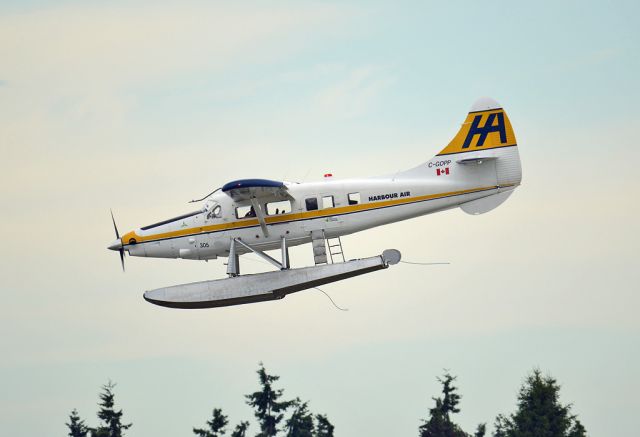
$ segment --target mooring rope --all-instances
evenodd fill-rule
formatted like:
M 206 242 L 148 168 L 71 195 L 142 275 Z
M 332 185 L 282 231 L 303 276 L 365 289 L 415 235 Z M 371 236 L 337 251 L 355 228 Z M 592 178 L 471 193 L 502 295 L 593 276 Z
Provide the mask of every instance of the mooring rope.
M 341 311 L 349 311 L 348 308 L 343 308 L 337 305 L 328 293 L 327 293 L 323 290 L 317 287 L 312 287 L 315 289 L 323 293 L 331 302 L 335 308 Z
M 405 261 L 401 260 L 400 263 L 408 264 L 413 265 L 447 265 L 452 264 L 449 262 L 430 262 L 426 263 L 422 262 L 415 262 Z

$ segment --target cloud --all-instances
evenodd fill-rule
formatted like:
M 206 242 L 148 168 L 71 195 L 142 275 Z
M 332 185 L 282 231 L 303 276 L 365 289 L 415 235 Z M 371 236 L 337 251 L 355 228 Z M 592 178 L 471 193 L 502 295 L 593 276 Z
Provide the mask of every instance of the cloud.
M 361 66 L 347 69 L 334 67 L 325 70 L 335 75 L 337 71 L 341 77 L 316 95 L 314 100 L 321 110 L 327 113 L 335 115 L 341 118 L 350 118 L 362 115 L 375 105 L 376 101 L 382 92 L 394 83 L 394 79 L 387 69 L 377 66 Z
M 148 5 L 106 4 L 70 4 L 20 13 L 6 13 L 0 16 L 0 57 L 3 61 L 3 80 L 12 82 L 0 103 L 0 109 L 6 115 L 0 123 L 0 128 L 19 132 L 18 137 L 33 136 L 30 144 L 38 144 L 37 136 L 45 132 L 48 137 L 60 137 L 61 130 L 73 131 L 74 140 L 80 138 L 86 129 L 88 137 L 110 138 L 127 122 L 130 111 L 142 103 L 140 93 L 146 90 L 168 90 L 173 84 L 192 81 L 193 77 L 210 78 L 218 74 L 228 74 L 251 65 L 258 66 L 271 63 L 305 48 L 310 42 L 326 37 L 349 20 L 350 9 L 324 3 L 271 5 L 267 7 L 259 3 L 203 2 L 199 3 L 164 3 Z
M 4 153 L 0 168 L 7 178 L 13 178 L 22 189 L 5 184 L 0 188 L 1 195 L 28 199 L 41 194 L 47 184 L 58 187 L 54 197 L 59 198 L 80 179 L 89 184 L 114 176 L 126 168 L 122 162 L 149 162 L 148 149 L 154 150 L 154 156 L 172 156 L 185 159 L 184 150 L 194 146 L 201 154 L 206 142 L 208 154 L 217 155 L 215 149 L 226 145 L 222 129 L 245 130 L 248 114 L 233 114 L 234 119 L 218 113 L 210 114 L 201 130 L 184 125 L 177 129 L 175 141 L 152 137 L 159 130 L 154 123 L 132 122 L 132 112 L 143 118 L 148 102 L 143 95 L 148 92 L 171 94 L 176 83 L 190 82 L 193 77 L 233 76 L 234 72 L 257 69 L 304 49 L 318 39 L 325 39 L 348 21 L 352 13 L 349 8 L 323 3 L 265 5 L 260 3 L 202 2 L 198 3 L 166 3 L 130 6 L 126 4 L 71 4 L 0 15 L 0 56 L 3 60 L 2 84 L 11 83 L 11 87 L 3 87 L 0 103 L 0 139 Z M 229 87 L 220 87 L 219 95 L 236 97 L 251 90 L 250 81 L 225 81 Z M 172 107 L 168 117 L 171 121 L 179 111 Z M 195 130 L 199 132 L 195 140 L 189 137 Z M 169 150 L 159 154 L 157 150 L 164 146 Z
M 549 71 L 555 74 L 562 73 L 569 73 L 599 66 L 611 62 L 624 56 L 626 51 L 621 48 L 609 48 L 600 49 L 574 55 L 554 64 L 550 64 L 547 68 Z
M 141 6 L 69 5 L 23 14 L 3 15 L 0 19 L 0 49 L 6 76 L 20 78 L 48 77 L 47 84 L 59 82 L 105 82 L 115 84 L 123 81 L 140 80 L 146 81 L 181 71 L 229 67 L 229 63 L 251 58 L 248 53 L 260 59 L 277 51 L 291 47 L 297 43 L 285 37 L 292 31 L 306 29 L 298 41 L 318 30 L 318 27 L 340 19 L 340 10 L 334 6 L 318 4 L 294 7 L 261 7 L 227 3 L 157 4 Z

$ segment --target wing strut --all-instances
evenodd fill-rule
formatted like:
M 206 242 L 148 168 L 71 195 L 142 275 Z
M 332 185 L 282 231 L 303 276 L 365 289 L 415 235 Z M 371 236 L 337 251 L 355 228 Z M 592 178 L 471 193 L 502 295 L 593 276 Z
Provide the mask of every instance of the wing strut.
M 263 233 L 265 238 L 269 236 L 264 216 L 262 209 L 255 196 L 252 196 L 250 200 L 259 222 Z

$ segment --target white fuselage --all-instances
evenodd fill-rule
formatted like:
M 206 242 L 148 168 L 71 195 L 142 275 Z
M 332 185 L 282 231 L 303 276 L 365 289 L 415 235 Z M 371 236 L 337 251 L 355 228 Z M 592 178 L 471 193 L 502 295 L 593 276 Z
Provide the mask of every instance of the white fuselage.
M 382 225 L 457 207 L 470 214 L 482 214 L 501 204 L 521 182 L 522 174 L 516 138 L 507 115 L 497 102 L 489 98 L 481 98 L 475 102 L 458 132 L 448 145 L 430 160 L 413 168 L 390 176 L 341 180 L 330 177 L 318 182 L 291 183 L 257 179 L 248 179 L 229 182 L 209 197 L 202 208 L 196 212 L 131 231 L 120 238 L 116 228 L 117 240 L 108 247 L 119 251 L 122 259 L 125 249 L 131 256 L 196 259 L 206 260 L 229 255 L 232 247 L 233 256 L 248 251 L 247 247 L 260 251 L 276 249 L 345 235 Z
M 291 246 L 311 242 L 311 231 L 323 231 L 327 238 L 338 237 L 378 226 L 456 207 L 460 204 L 495 194 L 506 188 L 496 185 L 495 178 L 460 178 L 450 174 L 435 177 L 435 169 L 432 176 L 416 178 L 388 177 L 342 180 L 330 178 L 317 182 L 301 183 L 285 183 L 292 199 L 290 203 L 291 210 L 284 213 L 265 215 L 268 237 L 263 232 L 256 217 L 237 217 L 236 208 L 247 208 L 249 201 L 237 202 L 224 193 L 218 192 L 209 199 L 209 211 L 219 206 L 218 215 L 213 217 L 206 211 L 159 225 L 138 229 L 123 236 L 124 249 L 132 256 L 196 259 L 204 260 L 228 256 L 232 239 L 240 239 L 258 250 L 270 250 L 280 248 L 282 237 Z M 316 198 L 318 210 L 309 210 L 306 200 Z M 261 199 L 261 206 L 267 211 L 268 199 Z M 324 197 L 332 197 L 333 201 L 327 199 L 323 206 Z

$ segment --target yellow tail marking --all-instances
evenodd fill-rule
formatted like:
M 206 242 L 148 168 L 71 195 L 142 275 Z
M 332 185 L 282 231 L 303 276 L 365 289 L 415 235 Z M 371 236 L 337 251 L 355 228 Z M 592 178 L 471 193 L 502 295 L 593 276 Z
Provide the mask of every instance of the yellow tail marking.
M 492 109 L 492 110 L 473 112 L 468 114 L 461 128 L 453 139 L 446 148 L 441 151 L 438 155 L 443 155 L 512 146 L 516 146 L 516 139 L 510 122 L 506 114 L 503 109 Z

